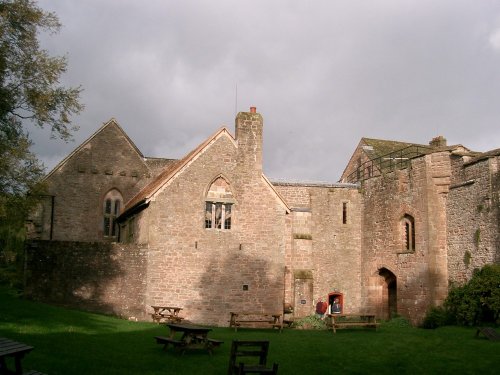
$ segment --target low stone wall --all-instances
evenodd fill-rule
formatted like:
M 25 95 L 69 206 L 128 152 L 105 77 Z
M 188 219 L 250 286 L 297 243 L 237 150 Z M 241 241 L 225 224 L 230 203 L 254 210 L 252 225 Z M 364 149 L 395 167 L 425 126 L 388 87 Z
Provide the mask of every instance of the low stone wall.
M 112 243 L 55 241 L 34 241 L 29 243 L 26 249 L 26 266 L 25 291 L 27 296 L 40 301 L 57 304 L 80 309 L 116 315 L 129 319 L 138 320 L 147 319 L 145 308 L 147 249 L 142 246 Z

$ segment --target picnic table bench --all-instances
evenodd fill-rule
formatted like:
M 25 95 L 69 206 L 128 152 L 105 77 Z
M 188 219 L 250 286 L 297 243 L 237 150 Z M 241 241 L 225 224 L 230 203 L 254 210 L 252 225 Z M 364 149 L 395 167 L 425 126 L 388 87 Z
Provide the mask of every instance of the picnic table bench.
M 170 337 L 160 336 L 155 336 L 157 344 L 162 344 L 164 345 L 163 349 L 166 350 L 170 344 L 174 349 L 179 351 L 183 354 L 186 350 L 193 349 L 203 349 L 208 351 L 211 356 L 213 352 L 213 349 L 220 346 L 224 341 L 208 338 L 208 333 L 213 329 L 205 327 L 197 326 L 189 324 L 166 324 L 170 329 Z M 182 337 L 179 339 L 175 339 L 175 334 L 178 332 L 182 333 Z
M 23 374 L 22 366 L 22 361 L 25 355 L 35 349 L 31 346 L 12 340 L 6 338 L 0 337 L 0 374 Z M 15 369 L 13 370 L 8 368 L 7 363 L 7 358 L 13 359 Z M 31 371 L 23 373 L 25 374 L 34 375 L 36 374 L 45 375 L 37 371 L 33 370 Z
M 361 327 L 372 328 L 376 329 L 380 325 L 376 321 L 375 315 L 371 314 L 328 314 L 326 322 L 328 326 L 331 326 L 333 333 L 336 333 L 336 329 L 348 328 L 355 327 Z
M 490 327 L 478 327 L 476 333 L 476 337 L 479 337 L 480 333 L 481 333 L 487 338 L 490 340 L 495 341 L 499 341 L 500 339 L 500 335 L 494 328 Z
M 179 307 L 165 306 L 150 306 L 155 310 L 151 315 L 154 322 L 161 323 L 181 323 L 184 318 L 179 316 L 179 312 L 183 309 Z
M 277 327 L 281 333 L 283 327 L 282 314 L 278 313 L 249 312 L 230 312 L 230 316 L 229 327 L 234 327 L 236 333 L 238 327 L 242 325 L 253 325 L 263 323 L 269 324 L 273 329 Z

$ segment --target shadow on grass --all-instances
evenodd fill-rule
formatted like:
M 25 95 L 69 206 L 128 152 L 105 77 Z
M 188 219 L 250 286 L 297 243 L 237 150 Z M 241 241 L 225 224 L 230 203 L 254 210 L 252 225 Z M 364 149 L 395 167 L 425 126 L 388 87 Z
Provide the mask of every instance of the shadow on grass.
M 101 315 L 59 308 L 16 299 L 0 292 L 0 336 L 6 337 L 32 345 L 36 348 L 24 358 L 23 364 L 25 369 L 35 369 L 52 375 L 67 374 L 224 374 L 227 370 L 232 339 L 249 340 L 267 340 L 271 341 L 268 361 L 279 363 L 279 372 L 285 374 L 333 373 L 356 374 L 385 374 L 448 373 L 494 373 L 500 366 L 499 343 L 475 339 L 475 330 L 455 327 L 445 327 L 435 330 L 427 330 L 381 324 L 380 330 L 339 330 L 335 335 L 329 330 L 297 330 L 285 329 L 282 333 L 268 329 L 244 329 L 214 328 L 208 336 L 225 342 L 211 356 L 205 351 L 190 351 L 182 355 L 170 348 L 165 351 L 155 342 L 154 335 L 168 335 L 166 326 L 145 322 L 132 322 Z

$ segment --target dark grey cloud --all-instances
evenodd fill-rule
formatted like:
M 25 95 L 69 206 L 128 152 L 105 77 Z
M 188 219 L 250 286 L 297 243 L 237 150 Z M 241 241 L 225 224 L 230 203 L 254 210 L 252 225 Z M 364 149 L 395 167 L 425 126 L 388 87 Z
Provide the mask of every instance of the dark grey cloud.
M 424 143 L 437 135 L 444 135 L 450 144 L 460 143 L 480 152 L 500 147 L 500 105 L 500 3 L 491 1 L 421 0 L 328 1 L 270 0 L 238 1 L 232 0 L 152 1 L 106 0 L 58 1 L 42 0 L 39 6 L 57 14 L 64 26 L 57 36 L 42 36 L 43 45 L 54 54 L 68 54 L 69 70 L 64 77 L 64 84 L 83 86 L 86 109 L 74 122 L 81 127 L 72 144 L 48 140 L 48 132 L 32 131 L 36 151 L 50 168 L 111 117 L 115 117 L 146 156 L 181 157 L 224 124 L 233 130 L 235 113 L 255 105 L 264 118 L 264 170 L 270 178 L 336 181 L 361 136 Z

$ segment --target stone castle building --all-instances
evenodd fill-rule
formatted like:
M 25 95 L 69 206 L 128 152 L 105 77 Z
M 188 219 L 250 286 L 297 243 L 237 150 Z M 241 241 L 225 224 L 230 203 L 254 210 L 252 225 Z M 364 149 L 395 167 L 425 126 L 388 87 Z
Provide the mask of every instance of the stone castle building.
M 183 307 L 182 315 L 191 321 L 226 326 L 230 311 L 283 311 L 283 306 L 292 307 L 295 318 L 313 314 L 317 300 L 330 301 L 335 297 L 340 299 L 343 312 L 373 312 L 383 319 L 399 313 L 417 324 L 431 306 L 439 305 L 446 296 L 450 285 L 463 283 L 470 278 L 474 269 L 500 261 L 499 223 L 500 149 L 484 153 L 474 152 L 461 145 L 447 146 L 445 138 L 437 137 L 426 145 L 362 138 L 338 183 L 314 183 L 272 182 L 262 174 L 263 118 L 252 108 L 237 115 L 234 137 L 226 127 L 220 129 L 180 160 L 145 157 L 115 120 L 110 120 L 55 167 L 45 178 L 48 193 L 32 221 L 34 240 L 28 250 L 27 291 L 38 299 L 148 320 L 151 305 L 173 305 Z

